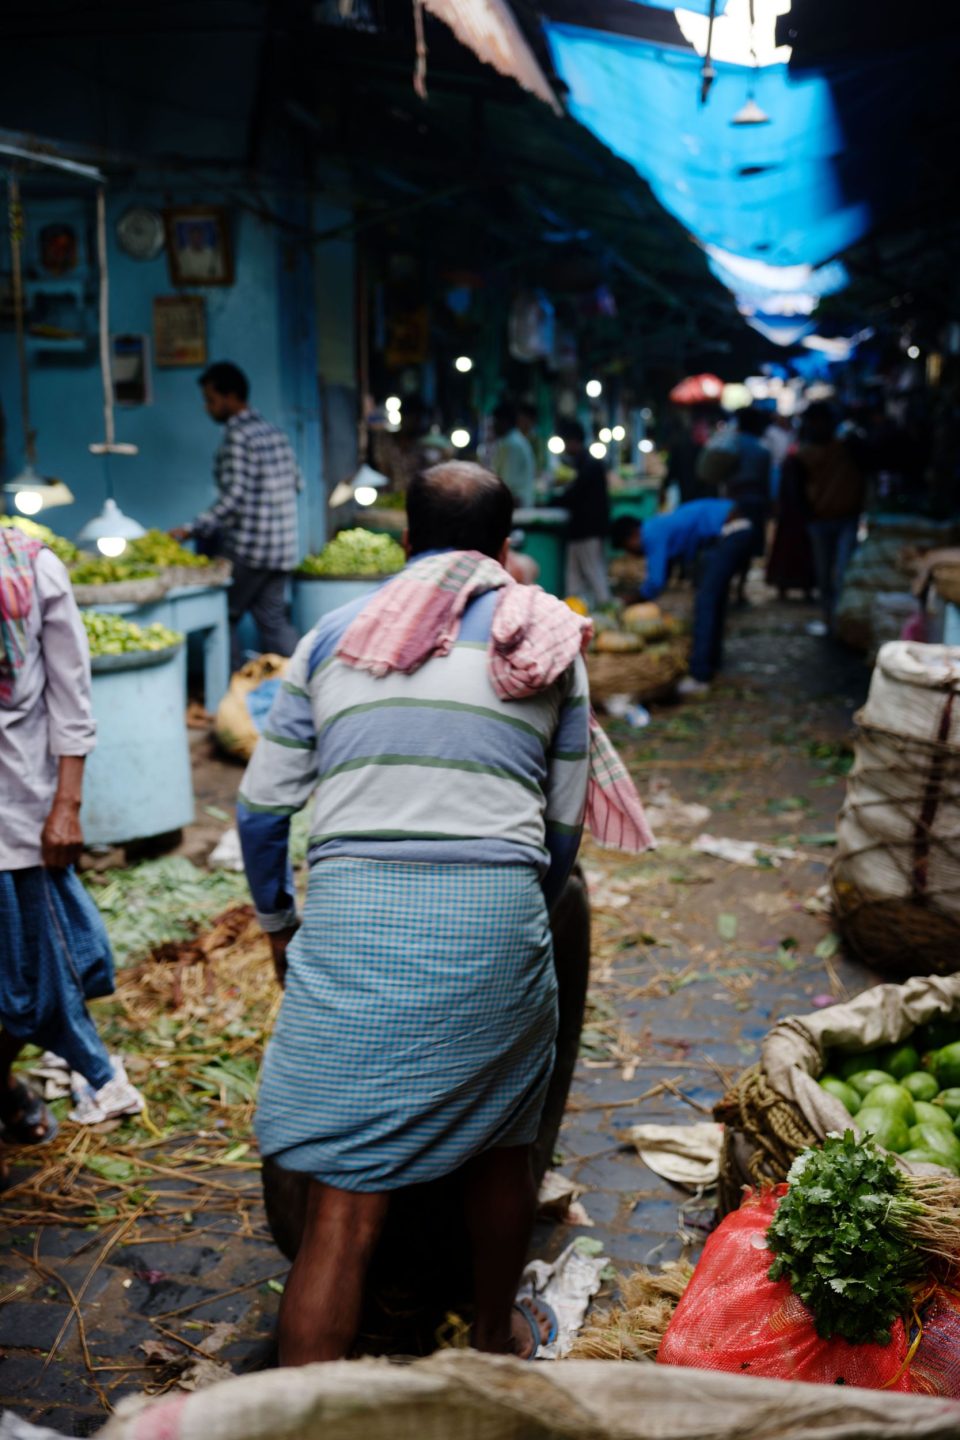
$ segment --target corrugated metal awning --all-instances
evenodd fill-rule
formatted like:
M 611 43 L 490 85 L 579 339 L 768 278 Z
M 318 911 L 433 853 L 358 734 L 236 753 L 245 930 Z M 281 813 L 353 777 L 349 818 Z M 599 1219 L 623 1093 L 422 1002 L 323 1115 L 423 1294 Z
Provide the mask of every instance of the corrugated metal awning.
M 505 0 L 422 0 L 425 9 L 447 24 L 461 42 L 475 53 L 481 61 L 494 67 L 499 73 L 513 78 L 525 89 L 547 104 L 559 115 L 562 109 L 543 71 Z

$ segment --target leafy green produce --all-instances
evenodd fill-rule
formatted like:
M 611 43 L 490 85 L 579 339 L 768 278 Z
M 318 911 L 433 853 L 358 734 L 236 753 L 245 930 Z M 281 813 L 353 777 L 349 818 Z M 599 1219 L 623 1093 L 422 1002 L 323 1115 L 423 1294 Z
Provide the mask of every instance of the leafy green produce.
M 886 1070 L 898 1080 L 918 1070 L 920 1066 L 920 1056 L 914 1045 L 907 1043 L 901 1043 L 882 1052 L 879 1068 Z
M 954 1042 L 924 1056 L 924 1065 L 933 1075 L 941 1089 L 960 1087 L 960 1042 Z
M 841 1102 L 851 1116 L 856 1114 L 861 1104 L 861 1096 L 849 1085 L 832 1074 L 821 1077 L 819 1083 L 822 1088 Z
M 864 1096 L 861 1110 L 882 1109 L 898 1115 L 909 1127 L 917 1121 L 914 1099 L 904 1089 L 895 1083 L 885 1082 L 874 1087 Z
M 148 651 L 158 651 L 180 643 L 184 636 L 157 623 L 142 628 L 118 615 L 85 610 L 81 612 L 92 656 L 116 655 Z
M 900 1083 L 917 1101 L 932 1101 L 938 1093 L 937 1084 L 932 1075 L 924 1071 L 916 1071 L 903 1077 Z M 960 1110 L 960 1091 L 958 1091 L 958 1110 Z
M 825 1339 L 839 1336 L 853 1343 L 889 1343 L 891 1324 L 910 1309 L 909 1283 L 922 1272 L 922 1260 L 910 1233 L 911 1221 L 925 1208 L 910 1197 L 905 1177 L 867 1141 L 858 1142 L 850 1130 L 841 1137 L 827 1137 L 821 1150 L 806 1150 L 794 1163 L 788 1175 L 789 1190 L 780 1203 L 766 1237 L 777 1257 L 768 1274 L 773 1281 L 785 1278 L 812 1313 L 818 1334 Z
M 46 526 L 27 517 L 19 516 L 3 516 L 0 523 L 15 527 L 28 536 L 41 541 L 66 565 L 71 565 L 77 558 L 80 553 L 75 545 Z
M 861 1096 L 865 1096 L 871 1090 L 877 1086 L 886 1083 L 896 1084 L 892 1076 L 887 1072 L 877 1069 L 866 1069 L 848 1076 L 848 1082 Z
M 330 541 L 318 555 L 305 557 L 298 569 L 297 574 L 312 576 L 380 576 L 395 573 L 403 568 L 406 562 L 405 552 L 400 544 L 389 535 L 375 533 L 360 528 L 342 531 Z
M 140 561 L 102 557 L 89 557 L 82 560 L 72 568 L 70 577 L 73 585 L 88 585 L 118 583 L 154 577 L 157 573 L 156 567 Z
M 913 1133 L 899 1113 L 884 1109 L 873 1109 L 861 1108 L 856 1117 L 857 1126 L 865 1132 L 873 1136 L 877 1143 L 885 1149 L 896 1152 L 906 1149 L 912 1144 L 919 1145 L 922 1141 L 913 1139 Z
M 942 1107 L 928 1102 L 918 1101 L 915 1106 L 916 1116 L 914 1124 L 928 1123 L 938 1125 L 946 1131 L 953 1132 L 953 1121 L 947 1111 Z
M 951 1117 L 955 1119 L 960 1115 L 960 1087 L 949 1087 L 936 1092 L 934 1103 L 944 1108 Z M 935 1083 L 931 1075 L 929 1079 Z
M 169 535 L 161 530 L 151 529 L 144 536 L 128 542 L 125 555 L 132 560 L 162 567 L 179 566 L 198 568 L 210 567 L 211 561 L 207 556 L 200 556 L 181 545 Z

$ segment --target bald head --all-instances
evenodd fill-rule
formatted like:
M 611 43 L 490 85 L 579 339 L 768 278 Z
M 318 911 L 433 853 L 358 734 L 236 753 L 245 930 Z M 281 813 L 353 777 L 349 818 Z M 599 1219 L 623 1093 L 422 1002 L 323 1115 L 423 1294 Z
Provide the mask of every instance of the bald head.
M 407 495 L 408 541 L 411 555 L 439 549 L 475 550 L 494 558 L 499 557 L 510 532 L 513 514 L 513 497 L 504 482 L 481 466 L 470 462 L 450 461 L 432 467 L 417 474 L 409 486 Z

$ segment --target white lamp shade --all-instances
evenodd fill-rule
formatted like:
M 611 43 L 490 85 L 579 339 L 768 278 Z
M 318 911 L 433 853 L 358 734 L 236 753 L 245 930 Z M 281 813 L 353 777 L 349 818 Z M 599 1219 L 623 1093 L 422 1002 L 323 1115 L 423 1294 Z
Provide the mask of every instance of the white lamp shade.
M 64 482 L 39 475 L 29 461 L 15 478 L 4 484 L 4 492 L 15 497 L 14 503 L 22 513 L 32 514 L 61 505 L 73 503 L 74 496 Z M 36 498 L 32 505 L 20 504 L 16 497 L 29 495 Z
M 146 534 L 145 528 L 136 521 L 122 512 L 113 499 L 107 499 L 100 515 L 89 521 L 81 530 L 77 538 L 79 543 L 95 543 L 103 539 L 117 539 L 130 540 L 140 538 Z

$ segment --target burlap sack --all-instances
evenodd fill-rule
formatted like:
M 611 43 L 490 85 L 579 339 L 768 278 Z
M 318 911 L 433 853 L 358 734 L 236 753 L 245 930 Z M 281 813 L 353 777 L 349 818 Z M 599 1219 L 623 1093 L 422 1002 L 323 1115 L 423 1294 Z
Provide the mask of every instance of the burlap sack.
M 794 1158 L 805 1147 L 822 1141 L 828 1133 L 858 1127 L 840 1102 L 820 1088 L 817 1078 L 823 1073 L 827 1052 L 834 1050 L 864 1051 L 903 1040 L 919 1025 L 936 1017 L 960 1018 L 960 977 L 916 977 L 901 985 L 887 984 L 868 989 L 851 1001 L 800 1017 L 788 1017 L 776 1024 L 762 1042 L 760 1063 L 746 1072 L 716 1108 L 715 1114 L 726 1126 L 719 1189 L 721 1215 L 738 1207 L 743 1185 L 783 1181 Z M 894 1157 L 910 1173 L 944 1173 L 937 1167 L 913 1165 Z
M 874 670 L 867 703 L 857 717 L 856 757 L 837 827 L 837 845 L 831 873 L 838 920 L 847 939 L 866 961 L 897 975 L 930 972 L 948 973 L 960 968 L 960 648 L 895 641 L 882 647 Z
M 286 658 L 271 654 L 264 654 L 251 660 L 232 675 L 229 687 L 217 709 L 214 732 L 217 743 L 226 754 L 244 761 L 249 760 L 260 734 L 249 707 L 248 696 L 266 680 L 282 678 L 289 662 Z
M 99 1440 L 655 1440 L 863 1440 L 954 1440 L 960 1430 L 960 1404 L 945 1400 L 832 1386 L 760 1380 L 746 1376 L 604 1361 L 564 1361 L 538 1365 L 461 1351 L 446 1351 L 409 1366 L 362 1360 L 267 1372 L 231 1380 L 191 1394 L 170 1394 L 152 1403 L 123 1400 Z

